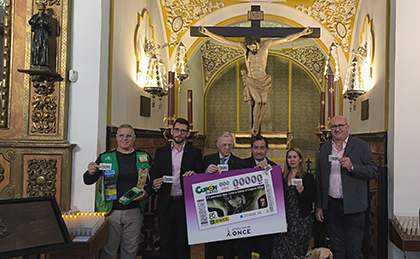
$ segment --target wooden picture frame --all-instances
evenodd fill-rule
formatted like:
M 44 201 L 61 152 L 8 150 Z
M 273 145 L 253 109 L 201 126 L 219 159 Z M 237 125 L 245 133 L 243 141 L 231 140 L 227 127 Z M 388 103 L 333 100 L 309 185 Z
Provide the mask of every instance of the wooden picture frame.
M 148 97 L 144 96 L 140 96 L 140 116 L 149 117 L 151 116 L 151 99 Z

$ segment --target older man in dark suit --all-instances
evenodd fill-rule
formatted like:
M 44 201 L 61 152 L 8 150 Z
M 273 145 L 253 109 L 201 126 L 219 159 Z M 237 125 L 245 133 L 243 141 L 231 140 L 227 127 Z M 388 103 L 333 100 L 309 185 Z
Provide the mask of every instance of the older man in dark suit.
M 235 170 L 240 168 L 241 159 L 233 155 L 232 152 L 234 145 L 233 137 L 231 133 L 227 132 L 224 132 L 219 135 L 216 145 L 219 151 L 219 152 L 205 156 L 204 159 L 204 166 L 206 169 L 205 173 L 215 173 L 220 171 L 219 165 L 227 165 L 227 170 Z M 234 259 L 234 251 L 235 241 L 220 241 L 218 242 L 211 242 L 205 244 L 205 259 L 216 259 L 218 255 L 222 255 L 226 259 Z
M 331 126 L 330 126 L 333 139 L 322 146 L 317 163 L 316 173 L 317 181 L 316 216 L 318 221 L 325 222 L 333 247 L 334 259 L 357 259 L 364 258 L 362 251 L 362 243 L 364 234 L 365 218 L 365 211 L 368 206 L 368 180 L 377 178 L 378 171 L 368 144 L 362 140 L 349 136 L 349 126 L 345 117 L 341 116 L 336 116 L 331 121 Z
M 190 259 L 190 246 L 188 245 L 184 195 L 182 189 L 183 182 L 181 178 L 190 176 L 194 174 L 203 172 L 202 155 L 201 150 L 197 149 L 186 143 L 186 140 L 190 133 L 189 130 L 190 126 L 187 120 L 179 117 L 175 122 L 171 131 L 173 138 L 171 145 L 160 148 L 156 151 L 154 162 L 152 169 L 151 176 L 153 183 L 153 188 L 158 194 L 157 215 L 158 215 L 160 238 L 160 257 L 167 259 L 175 258 L 182 259 Z M 163 176 L 167 176 L 164 182 Z
M 241 159 L 232 154 L 233 146 L 234 146 L 233 137 L 230 132 L 224 132 L 219 135 L 216 145 L 219 151 L 219 152 L 210 155 L 204 156 L 204 166 L 206 169 L 205 173 L 213 173 L 219 171 L 218 164 L 224 164 L 228 165 L 228 170 L 235 170 L 240 168 Z

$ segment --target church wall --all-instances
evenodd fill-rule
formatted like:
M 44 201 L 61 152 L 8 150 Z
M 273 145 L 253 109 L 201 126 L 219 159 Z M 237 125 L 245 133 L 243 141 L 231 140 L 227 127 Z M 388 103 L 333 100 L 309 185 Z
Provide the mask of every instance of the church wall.
M 154 28 L 154 36 L 156 44 L 161 45 L 168 41 L 164 36 L 165 28 L 162 28 L 162 19 L 159 12 L 157 1 L 140 1 L 130 0 L 123 3 L 115 0 L 113 49 L 112 84 L 112 100 L 111 125 L 117 127 L 124 123 L 130 123 L 136 128 L 140 129 L 157 130 L 163 126 L 162 120 L 165 113 L 167 113 L 167 96 L 162 99 L 162 107 L 159 108 L 159 100 L 155 97 L 155 107 L 151 109 L 151 117 L 146 117 L 140 116 L 140 95 L 151 97 L 150 95 L 142 90 L 143 85 L 136 86 L 136 61 L 134 47 L 134 39 L 135 27 L 137 23 L 137 15 L 142 13 L 143 7 L 149 11 L 152 25 Z M 168 50 L 167 48 L 156 51 L 162 56 L 168 70 L 170 67 L 168 60 Z M 148 41 L 152 40 L 150 35 L 148 35 Z M 147 21 L 147 16 L 143 18 Z M 140 37 L 144 40 L 144 35 Z
M 237 128 L 236 110 L 237 106 L 236 82 L 237 78 L 236 74 L 236 63 L 233 63 L 220 73 L 208 90 L 206 101 L 207 118 L 206 125 L 206 147 L 213 148 L 220 133 L 227 131 L 234 132 Z
M 292 99 L 291 112 L 292 116 L 291 121 L 293 135 L 292 146 L 300 148 L 302 150 L 307 150 L 318 151 L 319 147 L 319 143 L 314 133 L 318 131 L 317 127 L 320 119 L 320 93 L 315 85 L 311 81 L 307 73 L 295 64 L 293 64 L 292 71 Z
M 420 138 L 417 133 L 420 126 L 419 116 L 420 104 L 418 100 L 420 95 L 420 89 L 418 85 L 420 78 L 418 59 L 420 61 L 420 53 L 417 49 L 420 36 L 414 32 L 413 17 L 417 17 L 420 6 L 420 2 L 412 0 L 395 1 L 391 1 L 391 29 L 396 29 L 391 31 L 391 58 L 390 67 L 391 71 L 390 92 L 390 116 L 389 137 L 390 193 L 390 217 L 392 214 L 407 215 L 418 215 L 418 211 L 420 207 L 420 192 L 419 188 L 420 176 L 418 169 Z M 390 249 L 391 258 L 403 258 L 404 256 L 400 250 L 391 244 Z M 420 253 L 408 252 L 406 254 L 407 258 L 420 258 Z
M 343 100 L 343 113 L 349 119 L 350 125 L 350 132 L 355 133 L 378 132 L 386 130 L 387 126 L 385 121 L 387 116 L 386 107 L 388 105 L 386 102 L 387 81 L 386 64 L 387 51 L 386 46 L 386 34 L 387 30 L 386 21 L 386 5 L 384 1 L 367 1 L 365 0 L 360 2 L 352 37 L 352 49 L 356 49 L 360 45 L 365 16 L 368 15 L 372 23 L 373 45 L 373 57 L 372 74 L 373 88 L 364 95 L 358 98 L 351 106 L 351 111 L 349 111 L 350 106 L 347 100 Z M 369 120 L 361 121 L 361 102 L 369 99 Z M 365 34 L 371 33 L 366 30 Z M 344 84 L 345 78 L 342 79 Z M 354 104 L 356 108 L 354 110 Z
M 178 96 L 179 100 L 178 105 L 178 117 L 188 118 L 187 101 L 187 91 L 192 89 L 193 93 L 193 130 L 199 132 L 199 134 L 204 134 L 204 88 L 203 83 L 204 81 L 202 59 L 199 51 L 195 54 L 188 58 L 188 66 L 190 71 L 190 75 L 189 79 L 184 81 L 180 86 L 181 90 Z
M 109 5 L 109 1 L 74 1 L 72 9 L 71 62 L 71 67 L 79 72 L 79 80 L 75 83 L 70 84 L 69 138 L 69 142 L 77 145 L 74 151 L 73 164 L 72 191 L 72 207 L 82 211 L 94 211 L 95 185 L 89 186 L 84 185 L 82 175 L 86 171 L 88 163 L 95 160 L 98 154 L 105 149 L 107 93 L 108 49 Z

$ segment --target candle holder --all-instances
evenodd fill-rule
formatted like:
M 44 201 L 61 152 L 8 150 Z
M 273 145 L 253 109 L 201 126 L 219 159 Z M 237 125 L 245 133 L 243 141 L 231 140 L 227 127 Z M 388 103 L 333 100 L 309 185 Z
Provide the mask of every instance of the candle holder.
M 189 139 L 191 140 L 199 138 L 198 137 L 198 131 L 193 131 L 191 127 L 190 132 L 190 134 L 188 138 Z
M 318 132 L 315 133 L 315 134 L 317 137 L 318 138 L 320 147 L 327 142 L 332 138 L 331 131 L 326 125 L 322 125 L 318 124 Z
M 174 116 L 172 117 L 170 117 L 165 114 L 163 120 L 164 127 L 160 127 L 160 129 L 164 137 L 167 141 L 172 141 L 172 137 L 171 130 L 173 125 L 172 125 L 174 121 Z

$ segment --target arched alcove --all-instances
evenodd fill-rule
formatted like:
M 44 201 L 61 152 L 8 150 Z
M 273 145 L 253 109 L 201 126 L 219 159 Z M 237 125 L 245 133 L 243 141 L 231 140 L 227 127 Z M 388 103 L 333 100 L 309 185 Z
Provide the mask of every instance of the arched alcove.
M 289 131 L 293 132 L 292 146 L 296 146 L 306 150 L 317 150 L 318 146 L 318 142 L 314 134 L 316 132 L 320 114 L 320 91 L 308 72 L 295 62 L 282 56 L 270 54 L 267 63 L 267 74 L 272 75 L 272 92 L 269 94 L 267 111 L 261 126 L 263 132 L 284 132 Z M 213 147 L 218 135 L 224 131 L 237 131 L 246 132 L 250 131 L 251 125 L 251 106 L 244 102 L 243 97 L 243 86 L 240 71 L 246 70 L 244 59 L 242 58 L 227 66 L 217 75 L 207 90 L 205 97 L 205 115 L 206 147 Z

